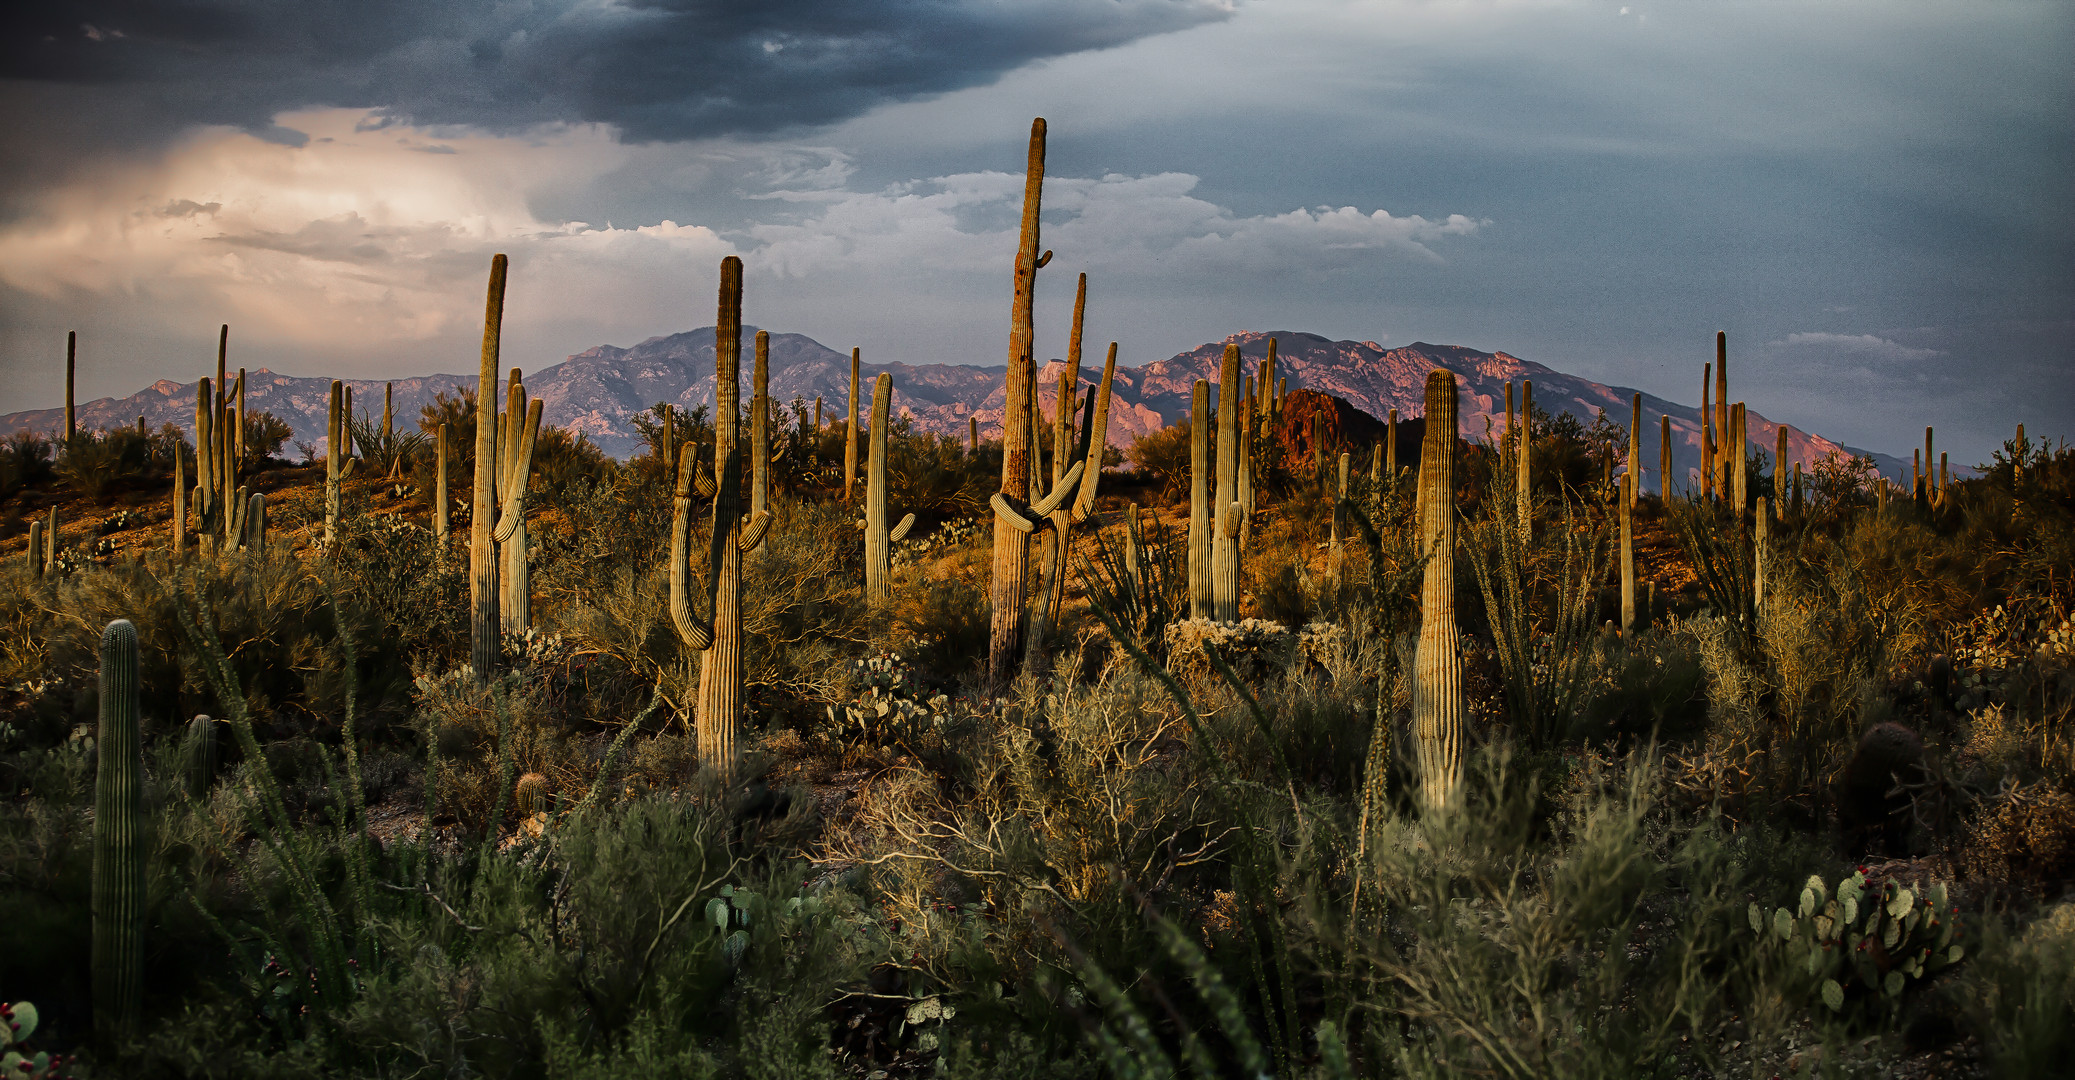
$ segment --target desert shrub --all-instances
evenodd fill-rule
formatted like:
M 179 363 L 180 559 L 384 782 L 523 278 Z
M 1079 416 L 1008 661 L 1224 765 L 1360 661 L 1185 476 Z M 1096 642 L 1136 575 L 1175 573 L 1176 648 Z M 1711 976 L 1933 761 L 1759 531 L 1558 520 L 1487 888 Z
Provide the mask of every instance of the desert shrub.
M 417 707 L 412 721 L 425 745 L 435 748 L 440 763 L 437 781 L 441 807 L 459 817 L 472 833 L 485 833 L 493 809 L 507 794 L 506 774 L 539 773 L 547 778 L 549 790 L 571 801 L 581 799 L 592 783 L 595 767 L 581 734 L 565 715 L 551 707 L 541 686 L 523 670 L 509 673 L 485 686 L 461 667 L 439 674 L 423 668 L 417 678 Z
M 1634 643 L 1614 654 L 1601 686 L 1591 696 L 1576 733 L 1590 739 L 1615 737 L 1634 742 L 1646 740 L 1687 740 L 1703 734 L 1708 709 L 1704 669 L 1690 642 L 1674 635 L 1645 631 Z
M 1163 497 L 1170 501 L 1186 498 L 1190 485 L 1192 422 L 1187 418 L 1136 438 L 1123 455 L 1135 471 L 1157 483 Z
M 896 521 L 903 512 L 947 516 L 969 513 L 983 507 L 992 493 L 999 488 L 999 465 L 990 473 L 981 461 L 968 454 L 961 439 L 955 436 L 914 432 L 911 419 L 903 417 L 894 423 L 887 439 L 888 506 Z M 859 470 L 862 483 L 868 461 L 870 442 L 861 439 Z
M 537 497 L 541 505 L 560 506 L 565 492 L 582 483 L 599 483 L 609 480 L 617 468 L 616 464 L 581 433 L 574 434 L 563 428 L 543 425 L 536 439 L 532 459 L 533 472 L 529 486 L 529 502 Z
M 963 556 L 949 559 L 925 576 L 919 574 L 897 588 L 885 615 L 899 647 L 936 681 L 951 683 L 970 672 L 986 654 L 989 630 L 988 566 L 978 549 L 968 549 Z
M 1164 656 L 1167 626 L 1188 615 L 1186 532 L 1142 519 L 1135 504 L 1127 508 L 1125 522 L 1116 529 L 1098 530 L 1092 538 L 1092 557 L 1085 557 L 1076 564 L 1084 590 L 1091 604 L 1103 611 L 1157 655 Z
M 13 433 L 0 442 L 0 501 L 23 489 L 43 484 L 53 477 L 51 441 L 31 431 L 25 429 Z
M 119 427 L 99 432 L 79 432 L 64 448 L 55 465 L 56 474 L 78 492 L 96 498 L 144 479 L 150 472 L 149 439 L 132 427 Z
M 370 658 L 404 671 L 413 663 L 454 663 L 466 654 L 469 641 L 469 590 L 464 559 L 441 547 L 429 528 L 401 517 L 343 514 L 338 539 L 328 556 L 344 596 L 387 630 L 382 636 L 361 641 Z
M 2075 878 L 2075 796 L 2048 782 L 2029 784 L 2008 784 L 1975 808 L 1962 847 L 1971 869 L 1989 882 L 2019 894 L 2049 892 Z
M 1951 990 L 1986 1045 L 1998 1076 L 2043 1078 L 2060 1073 L 2075 1052 L 2075 902 L 2063 902 L 2045 910 L 2020 930 L 2001 917 L 1984 920 L 1979 943 L 1964 975 Z
M 378 422 L 365 412 L 349 421 L 353 450 L 361 458 L 368 477 L 382 478 L 397 474 L 410 467 L 411 462 L 426 451 L 429 438 L 422 432 L 393 426 L 386 434 Z

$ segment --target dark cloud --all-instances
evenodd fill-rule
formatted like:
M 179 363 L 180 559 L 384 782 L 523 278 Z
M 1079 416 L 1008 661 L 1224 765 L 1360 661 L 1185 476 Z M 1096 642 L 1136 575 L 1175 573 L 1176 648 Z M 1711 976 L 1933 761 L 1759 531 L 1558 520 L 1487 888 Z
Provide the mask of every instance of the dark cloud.
M 503 132 L 551 121 L 608 122 L 633 141 L 674 140 L 733 133 L 758 133 L 852 117 L 884 102 L 975 86 L 1034 60 L 1119 44 L 1227 16 L 1230 6 L 1217 0 L 1043 0 L 1007 5 L 979 0 L 767 0 L 763 2 L 520 0 L 425 3 L 420 0 L 196 0 L 185 2 L 86 2 L 10 5 L 0 20 L 0 76 L 15 97 L 43 88 L 118 89 L 125 104 L 149 97 L 156 122 L 228 123 L 288 140 L 296 133 L 270 129 L 276 113 L 307 106 L 367 107 L 419 125 L 464 124 Z M 104 118 L 124 127 L 105 94 L 42 99 L 41 104 L 67 112 L 82 139 Z

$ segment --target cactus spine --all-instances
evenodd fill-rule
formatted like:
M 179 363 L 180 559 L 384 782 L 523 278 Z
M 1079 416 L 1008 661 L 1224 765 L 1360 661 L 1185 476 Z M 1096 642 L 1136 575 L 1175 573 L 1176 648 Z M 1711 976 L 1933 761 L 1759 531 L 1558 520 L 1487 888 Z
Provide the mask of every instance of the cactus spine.
M 510 633 L 522 633 L 530 627 L 530 580 L 527 531 L 525 525 L 525 500 L 530 484 L 531 463 L 543 410 L 543 402 L 528 399 L 519 368 L 512 368 L 508 382 L 506 420 L 500 427 L 495 490 L 503 503 L 491 538 L 498 544 L 501 629 Z
M 1454 802 L 1461 775 L 1463 747 L 1463 699 L 1454 602 L 1454 554 L 1453 445 L 1456 433 L 1457 391 L 1455 376 L 1445 369 L 1437 369 L 1427 376 L 1425 436 L 1421 454 L 1422 549 L 1431 553 L 1425 564 L 1421 598 L 1422 620 L 1415 653 L 1412 710 L 1424 804 L 1431 810 L 1445 810 Z
M 470 548 L 471 621 L 471 662 L 477 680 L 487 682 L 495 672 L 500 655 L 498 571 L 493 531 L 495 526 L 495 477 L 497 454 L 497 387 L 503 306 L 508 267 L 506 255 L 494 254 L 488 282 L 478 384 Z
M 1191 510 L 1188 540 L 1188 567 L 1191 619 L 1212 619 L 1211 556 L 1212 550 L 1209 475 L 1210 462 L 1208 384 L 1205 380 L 1196 380 L 1192 389 L 1191 472 Z
M 64 411 L 65 445 L 68 449 L 77 435 L 75 404 L 76 331 L 68 331 L 66 367 L 66 391 Z
M 1031 493 L 1030 412 L 1035 395 L 1033 302 L 1035 273 L 1050 255 L 1039 256 L 1039 216 L 1045 157 L 1046 123 L 1042 117 L 1033 119 L 1029 141 L 1019 244 L 1014 271 L 1003 421 L 1003 457 L 1000 489 L 995 500 L 1026 500 Z M 989 685 L 998 691 L 1008 685 L 1019 654 L 1025 628 L 1029 531 L 1016 516 L 996 512 L 990 586 Z
M 702 623 L 689 605 L 688 539 L 690 504 L 690 477 L 698 456 L 690 443 L 681 458 L 673 522 L 670 574 L 672 619 L 684 644 L 702 652 L 696 716 L 698 752 L 703 763 L 725 783 L 734 779 L 742 696 L 741 555 L 759 546 L 772 520 L 768 511 L 751 515 L 745 526 L 741 519 L 742 456 L 738 438 L 741 313 L 743 264 L 738 257 L 728 256 L 721 265 L 716 332 L 716 396 L 712 518 L 708 551 L 710 620 Z
M 1631 473 L 1623 478 L 1619 509 L 1620 515 L 1621 629 L 1623 640 L 1630 640 L 1636 620 L 1636 583 L 1633 541 L 1634 490 L 1637 486 L 1636 477 Z
M 851 499 L 858 463 L 859 443 L 858 420 L 860 380 L 861 350 L 854 347 L 851 358 L 849 391 L 847 408 L 843 498 L 847 502 Z
M 1219 622 L 1239 621 L 1240 568 L 1241 558 L 1238 541 L 1245 512 L 1237 501 L 1237 469 L 1240 384 L 1238 345 L 1226 344 L 1219 388 L 1215 503 L 1212 507 L 1212 616 Z
M 107 625 L 101 639 L 92 888 L 92 980 L 96 1032 L 105 1042 L 134 1031 L 141 1005 L 145 895 L 144 868 L 143 761 L 139 715 L 137 633 L 130 621 L 117 620 Z
M 898 525 L 889 530 L 887 523 L 887 444 L 893 389 L 890 374 L 882 373 L 875 378 L 872 404 L 865 515 L 861 525 L 864 530 L 866 585 L 866 598 L 873 603 L 883 602 L 891 597 L 891 546 L 904 537 L 915 523 L 914 513 L 907 513 Z

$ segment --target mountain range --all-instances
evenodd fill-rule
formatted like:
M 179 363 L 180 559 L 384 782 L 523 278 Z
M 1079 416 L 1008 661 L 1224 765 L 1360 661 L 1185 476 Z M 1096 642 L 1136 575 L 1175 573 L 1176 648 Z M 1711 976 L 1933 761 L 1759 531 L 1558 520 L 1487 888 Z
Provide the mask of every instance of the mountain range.
M 1504 427 L 1505 383 L 1532 380 L 1536 406 L 1553 415 L 1567 411 L 1589 425 L 1602 408 L 1616 425 L 1628 424 L 1632 389 L 1595 383 L 1509 354 L 1418 342 L 1390 350 L 1373 341 L 1333 341 L 1307 332 L 1245 332 L 1115 374 L 1108 441 L 1123 448 L 1139 436 L 1187 417 L 1194 380 L 1217 382 L 1224 344 L 1238 344 L 1248 373 L 1256 372 L 1272 338 L 1291 389 L 1308 388 L 1339 397 L 1381 420 L 1395 407 L 1403 418 L 1422 415 L 1425 378 L 1436 366 L 1452 370 L 1460 379 L 1459 430 L 1466 439 L 1482 439 Z M 581 433 L 607 453 L 624 459 L 643 445 L 631 418 L 661 401 L 688 409 L 713 402 L 714 330 L 709 327 L 649 339 L 631 347 L 596 346 L 524 378 L 529 393 L 543 401 L 544 422 Z M 999 434 L 1006 367 L 881 363 L 862 356 L 862 412 L 869 411 L 870 381 L 883 371 L 893 378 L 896 411 L 922 430 L 964 437 L 976 417 L 985 438 Z M 802 335 L 773 332 L 770 336 L 770 395 L 782 405 L 797 400 L 810 416 L 819 397 L 825 422 L 840 420 L 847 395 L 850 357 Z M 321 450 L 329 395 L 329 379 L 284 375 L 261 368 L 247 375 L 247 409 L 268 411 L 293 427 L 295 440 Z M 78 423 L 88 430 L 134 423 L 140 415 L 152 429 L 169 423 L 192 432 L 196 383 L 161 380 L 128 398 L 102 398 L 77 406 Z M 1699 409 L 1646 394 L 1643 398 L 1645 490 L 1658 491 L 1658 418 L 1671 416 L 1675 476 L 1681 486 L 1699 462 Z M 410 425 L 437 393 L 475 384 L 476 376 L 441 374 L 387 381 L 351 380 L 356 411 L 379 417 L 384 386 L 390 387 L 398 426 Z M 1866 453 L 1789 425 L 1789 458 L 1808 467 L 1832 453 Z M 0 433 L 27 428 L 50 435 L 63 425 L 61 408 L 0 414 Z M 1746 422 L 1753 445 L 1772 453 L 1779 424 L 1751 411 Z M 1049 411 L 1064 363 L 1053 359 L 1039 372 L 1040 400 Z M 1910 462 L 1889 455 L 1870 454 L 1885 475 L 1907 481 Z M 1083 357 L 1079 383 L 1088 387 L 1100 375 L 1102 357 Z M 744 398 L 747 394 L 752 327 L 744 329 Z M 1738 395 L 1732 368 L 1731 401 Z

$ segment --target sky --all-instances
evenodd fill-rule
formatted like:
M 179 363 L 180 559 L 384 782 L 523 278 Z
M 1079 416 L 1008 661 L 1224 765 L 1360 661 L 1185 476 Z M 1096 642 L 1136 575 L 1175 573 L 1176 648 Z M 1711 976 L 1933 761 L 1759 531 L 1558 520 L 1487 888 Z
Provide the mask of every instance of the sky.
M 1717 330 L 1728 333 L 1732 397 L 1767 416 L 1854 445 L 1906 456 L 1930 424 L 1957 464 L 1984 462 L 2020 422 L 2034 438 L 2075 436 L 2075 4 L 2005 0 L 1840 2 L 1470 0 L 458 0 L 52 2 L 0 12 L 0 413 L 61 403 L 65 332 L 79 331 L 79 398 L 127 395 L 162 377 L 189 381 L 213 366 L 217 324 L 231 324 L 231 365 L 343 378 L 474 372 L 489 256 L 510 254 L 505 362 L 535 371 L 578 351 L 711 325 L 720 258 L 745 259 L 745 320 L 885 361 L 1003 364 L 1026 140 L 1033 116 L 1049 121 L 1038 316 L 1040 356 L 1063 353 L 1076 272 L 1090 275 L 1087 333 L 1136 365 L 1244 330 L 1298 330 L 1398 347 L 1418 340 L 1505 353 L 1692 404 Z

